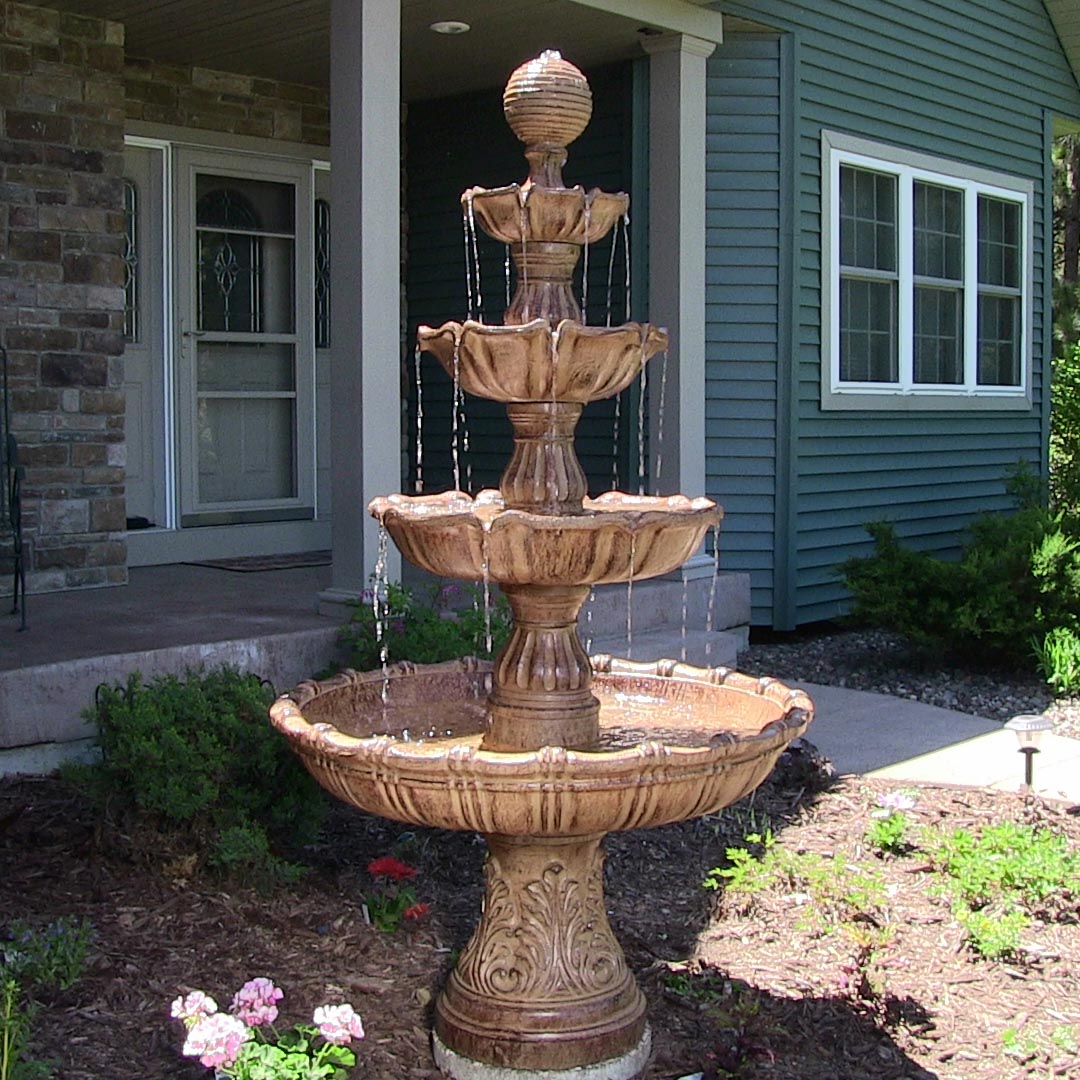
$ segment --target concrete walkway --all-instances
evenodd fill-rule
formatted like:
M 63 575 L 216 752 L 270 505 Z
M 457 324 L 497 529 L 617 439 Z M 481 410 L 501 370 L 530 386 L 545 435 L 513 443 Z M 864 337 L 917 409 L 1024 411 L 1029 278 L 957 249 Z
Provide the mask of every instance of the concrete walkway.
M 1016 737 L 999 722 L 899 698 L 843 688 L 800 683 L 815 702 L 816 715 L 806 737 L 832 762 L 838 771 L 907 782 L 956 784 L 1016 791 L 1022 786 L 1024 765 Z M 1080 741 L 1047 733 L 1034 763 L 1034 787 L 1037 795 L 1080 805 Z

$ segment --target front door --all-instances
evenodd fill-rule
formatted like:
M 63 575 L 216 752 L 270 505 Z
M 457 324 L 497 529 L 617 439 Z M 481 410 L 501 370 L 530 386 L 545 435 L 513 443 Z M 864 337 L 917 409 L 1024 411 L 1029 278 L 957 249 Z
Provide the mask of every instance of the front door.
M 180 148 L 176 154 L 176 291 L 179 524 L 182 529 L 314 518 L 313 372 L 312 291 L 308 285 L 312 263 L 311 166 L 215 151 Z

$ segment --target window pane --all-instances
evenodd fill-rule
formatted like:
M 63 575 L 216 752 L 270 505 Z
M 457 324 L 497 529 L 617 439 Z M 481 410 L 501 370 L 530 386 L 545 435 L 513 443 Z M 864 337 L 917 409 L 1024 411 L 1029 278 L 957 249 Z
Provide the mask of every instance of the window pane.
M 325 199 L 316 199 L 314 205 L 314 288 L 315 340 L 316 348 L 328 348 L 330 344 L 330 207 Z
M 1021 207 L 1018 203 L 981 195 L 978 199 L 978 241 L 979 283 L 1019 289 L 1021 285 L 1022 254 L 1020 233 L 1021 219 Z
M 228 230 L 241 229 L 292 234 L 294 229 L 294 208 L 295 190 L 293 184 L 200 173 L 196 179 L 196 226 Z
M 261 333 L 290 333 L 293 329 L 293 241 L 289 239 L 222 232 L 199 231 L 198 238 L 199 276 L 198 309 L 198 330 Z
M 205 503 L 236 502 L 290 498 L 296 495 L 294 465 L 295 408 L 292 399 L 200 398 L 198 406 L 198 443 L 199 499 Z
M 914 271 L 916 275 L 956 281 L 962 279 L 963 261 L 963 197 L 960 191 L 916 181 L 913 186 L 914 238 Z
M 843 277 L 841 281 L 840 314 L 840 377 L 841 381 L 876 382 L 898 382 L 896 336 L 896 303 L 897 291 L 895 283 Z
M 134 182 L 126 178 L 123 180 L 124 202 L 124 219 L 125 225 L 123 258 L 124 270 L 125 305 L 124 323 L 125 341 L 138 342 L 140 334 L 139 318 L 138 239 L 138 191 Z
M 962 298 L 959 290 L 916 287 L 914 295 L 914 379 L 915 383 L 959 384 L 963 383 L 962 342 Z
M 260 344 L 247 342 L 199 342 L 197 366 L 199 391 L 293 392 L 296 388 L 295 382 L 292 345 L 285 343 Z
M 896 177 L 843 165 L 840 170 L 840 244 L 842 265 L 895 272 L 897 265 L 896 223 Z
M 1020 372 L 1020 301 L 1018 297 L 994 295 L 979 295 L 979 335 L 977 381 L 980 386 L 1017 386 L 1021 385 Z

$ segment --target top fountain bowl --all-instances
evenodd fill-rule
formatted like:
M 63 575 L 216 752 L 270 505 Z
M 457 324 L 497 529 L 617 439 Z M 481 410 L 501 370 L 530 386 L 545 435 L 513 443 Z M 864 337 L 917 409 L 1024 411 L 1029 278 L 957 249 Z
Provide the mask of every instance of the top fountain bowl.
M 629 210 L 629 196 L 624 193 L 608 193 L 595 188 L 588 191 L 579 186 L 568 188 L 551 188 L 513 183 L 499 188 L 472 187 L 463 193 L 461 200 L 467 214 L 471 213 L 488 236 L 501 243 L 512 245 L 535 243 L 568 243 L 578 245 L 593 244 L 602 240 Z
M 511 75 L 504 90 L 503 105 L 506 120 L 517 137 L 528 146 L 566 147 L 584 131 L 592 115 L 592 94 L 585 76 L 575 65 L 563 59 L 559 51 L 549 50 L 519 66 Z
M 807 729 L 814 707 L 805 693 L 770 679 L 755 679 L 724 668 L 702 669 L 668 660 L 645 664 L 595 656 L 593 689 L 601 703 L 601 728 L 629 729 L 633 743 L 594 751 L 550 747 L 511 753 L 480 750 L 485 698 L 493 682 L 490 666 L 471 659 L 426 666 L 401 663 L 384 673 L 347 671 L 329 679 L 304 683 L 272 705 L 271 718 L 318 781 L 339 798 L 366 811 L 412 824 L 509 836 L 580 836 L 666 824 L 711 813 L 741 798 L 763 781 L 788 743 Z M 402 728 L 444 724 L 472 712 L 472 729 L 415 742 Z

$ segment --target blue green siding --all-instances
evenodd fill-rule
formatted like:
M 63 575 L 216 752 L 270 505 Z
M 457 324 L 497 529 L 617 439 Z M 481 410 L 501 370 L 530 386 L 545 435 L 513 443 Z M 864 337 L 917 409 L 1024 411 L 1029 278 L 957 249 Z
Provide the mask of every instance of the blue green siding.
M 773 593 L 778 421 L 777 412 L 777 367 L 781 325 L 780 252 L 780 42 L 776 36 L 732 37 L 708 60 L 706 160 L 706 478 L 708 495 L 724 505 L 725 516 L 720 545 L 722 566 L 751 573 L 756 623 L 770 622 Z
M 1048 114 L 1080 118 L 1080 94 L 1040 0 L 955 0 L 915 3 L 850 0 L 803 5 L 780 0 L 724 5 L 725 11 L 764 23 L 787 36 L 796 57 L 791 160 L 776 164 L 776 151 L 762 146 L 760 171 L 744 164 L 753 191 L 778 187 L 792 206 L 795 234 L 779 256 L 778 281 L 788 265 L 795 290 L 790 308 L 781 305 L 780 318 L 791 317 L 791 345 L 770 365 L 776 337 L 749 304 L 730 330 L 710 322 L 709 471 L 728 510 L 724 545 L 729 566 L 754 572 L 756 620 L 783 628 L 834 616 L 843 609 L 844 593 L 834 569 L 841 560 L 869 549 L 864 523 L 888 518 L 916 545 L 945 555 L 953 552 L 973 515 L 1009 508 L 1006 475 L 1020 459 L 1044 465 L 1046 437 L 1046 371 L 1049 333 L 1048 286 Z M 822 128 L 1014 175 L 1034 182 L 1033 408 L 1024 412 L 824 412 L 819 408 L 821 367 L 821 143 Z M 710 60 L 710 166 L 739 167 L 738 146 L 750 133 L 729 130 L 734 121 L 724 62 L 741 63 L 749 46 L 762 50 L 763 42 L 732 37 Z M 791 394 L 790 455 L 781 454 L 771 489 L 760 472 L 768 458 L 770 431 L 765 393 L 772 365 L 778 390 L 775 423 L 785 423 L 784 390 Z M 759 212 L 730 227 L 762 238 L 739 286 L 749 296 L 769 283 L 758 280 L 777 246 L 760 229 Z M 712 459 L 725 456 L 739 434 L 755 452 L 733 496 L 723 490 L 740 472 Z M 710 235 L 717 227 L 713 215 L 731 210 L 733 180 L 710 173 Z M 751 513 L 747 529 L 774 529 L 771 535 L 731 545 L 739 506 Z M 768 551 L 790 553 L 790 565 L 767 586 Z M 774 500 L 791 486 L 792 518 L 774 515 Z M 748 84 L 748 101 L 760 102 L 760 75 Z M 730 343 L 746 332 L 748 347 L 735 357 Z M 723 132 L 720 152 L 712 145 L 713 130 Z

